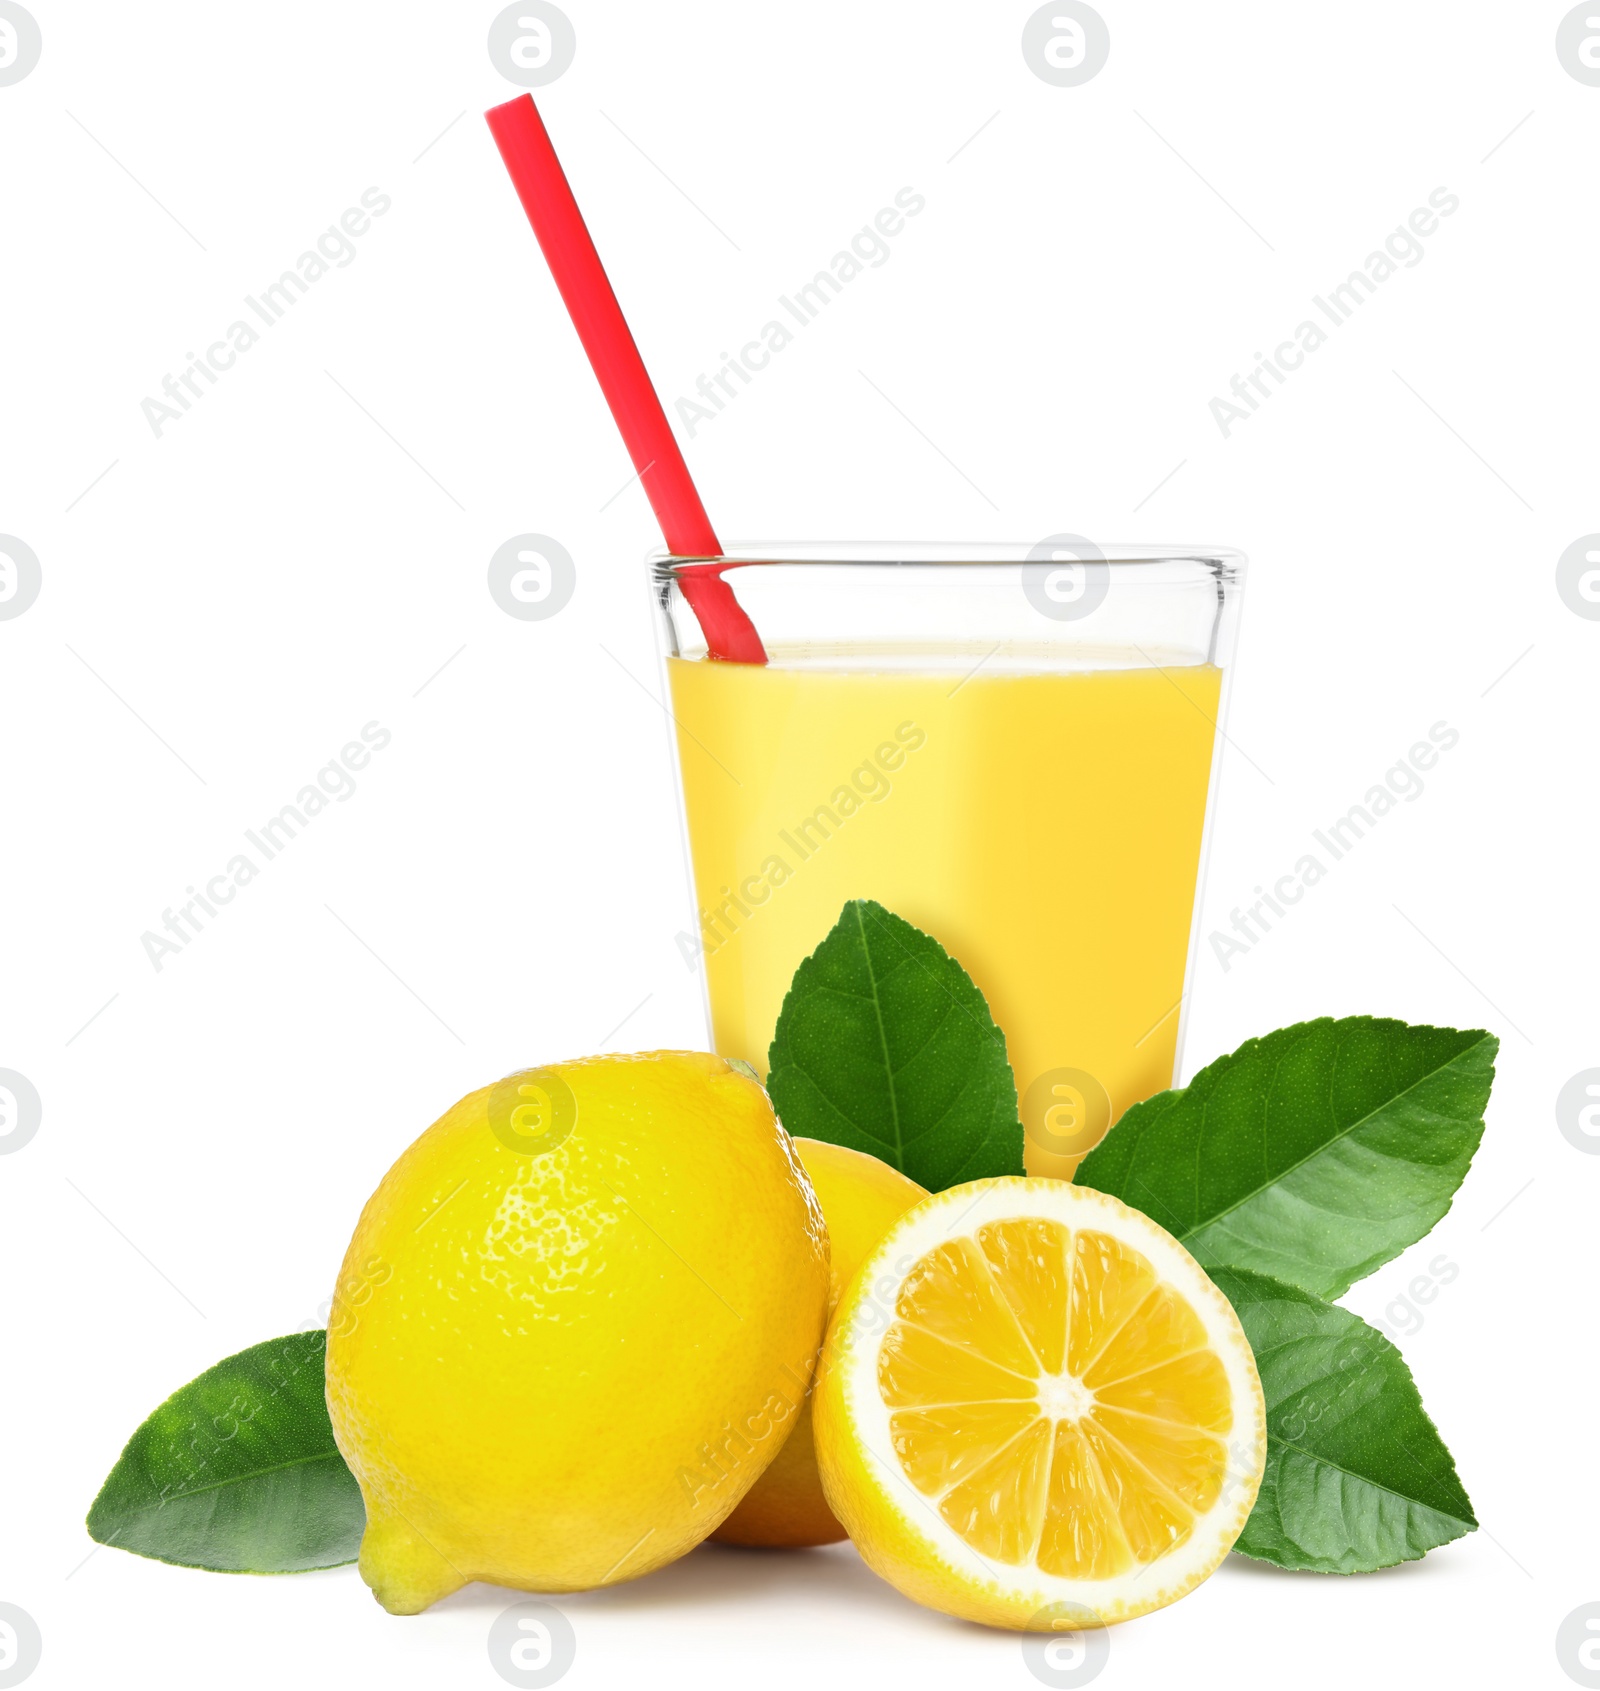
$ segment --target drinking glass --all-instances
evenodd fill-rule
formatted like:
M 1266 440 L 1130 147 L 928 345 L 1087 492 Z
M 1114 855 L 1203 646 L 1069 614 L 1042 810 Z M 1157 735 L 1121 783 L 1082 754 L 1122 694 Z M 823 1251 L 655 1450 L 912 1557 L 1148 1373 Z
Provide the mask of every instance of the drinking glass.
M 853 899 L 873 899 L 935 937 L 975 980 L 1005 1038 L 1018 1089 L 1028 1172 L 1065 1178 L 1128 1106 L 1172 1084 L 1181 1051 L 1196 942 L 1195 920 L 1242 589 L 1243 557 L 1225 549 L 1102 545 L 1059 534 L 1036 545 L 741 545 L 716 562 L 657 555 L 651 561 L 696 912 L 679 945 L 702 972 L 713 1048 L 764 1073 L 775 1024 L 793 973 Z M 766 667 L 713 660 L 682 591 L 686 572 L 720 568 L 767 644 Z

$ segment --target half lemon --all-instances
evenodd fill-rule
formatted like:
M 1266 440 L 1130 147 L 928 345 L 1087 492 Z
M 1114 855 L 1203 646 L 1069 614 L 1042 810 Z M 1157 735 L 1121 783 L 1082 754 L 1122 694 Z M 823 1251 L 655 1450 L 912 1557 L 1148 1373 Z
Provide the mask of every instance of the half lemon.
M 998 1178 L 955 1187 L 916 1205 L 891 1228 L 847 1289 L 828 1332 L 814 1402 L 817 1456 L 826 1498 L 869 1566 L 908 1596 L 942 1612 L 996 1626 L 1045 1631 L 1119 1622 L 1175 1601 L 1208 1577 L 1233 1545 L 1256 1499 L 1267 1449 L 1264 1404 L 1253 1354 L 1232 1307 L 1182 1246 L 1149 1218 L 1105 1194 L 1051 1179 Z

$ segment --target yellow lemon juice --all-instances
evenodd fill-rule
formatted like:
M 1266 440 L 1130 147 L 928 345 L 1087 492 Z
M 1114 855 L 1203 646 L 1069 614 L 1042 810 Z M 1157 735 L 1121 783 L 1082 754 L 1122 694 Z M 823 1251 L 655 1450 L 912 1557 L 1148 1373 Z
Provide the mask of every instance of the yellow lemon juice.
M 847 899 L 872 898 L 934 936 L 974 977 L 1006 1039 L 1026 1129 L 1028 1172 L 1065 1177 L 1125 1108 L 1172 1083 L 1220 699 L 1221 669 L 1205 664 L 1035 669 L 886 653 L 881 665 L 857 652 L 846 662 L 774 652 L 768 667 L 670 657 L 668 664 L 715 1048 L 764 1072 L 775 1023 L 794 970 L 830 930 Z

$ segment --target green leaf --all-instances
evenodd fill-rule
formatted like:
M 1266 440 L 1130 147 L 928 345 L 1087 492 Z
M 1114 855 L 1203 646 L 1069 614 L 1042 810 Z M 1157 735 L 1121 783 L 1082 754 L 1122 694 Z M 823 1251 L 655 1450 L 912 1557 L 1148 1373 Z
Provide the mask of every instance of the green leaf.
M 1480 1140 L 1498 1041 L 1489 1034 L 1360 1017 L 1305 1022 L 1256 1039 L 1208 1066 L 1184 1090 L 1165 1092 L 1132 1107 L 1078 1168 L 1076 1181 L 1119 1196 L 1176 1235 L 1203 1265 L 1250 1269 L 1331 1299 L 1424 1236 L 1450 1206 Z
M 356 1560 L 365 1521 L 361 1492 L 334 1444 L 324 1393 L 325 1333 L 311 1330 L 259 1344 L 217 1363 L 170 1397 L 137 1428 L 91 1507 L 86 1526 L 96 1541 L 174 1564 L 232 1572 L 283 1573 L 330 1567 Z
M 1366 1572 L 1414 1559 L 1477 1528 L 1472 1506 L 1402 1357 L 1389 1341 L 1354 1314 L 1264 1276 L 1218 1268 L 1212 1277 L 1236 1309 L 1254 1351 L 1265 1397 L 1269 1448 L 1261 1493 L 1234 1549 L 1283 1568 L 1336 1573 Z
M 788 1132 L 871 1153 L 933 1192 L 979 1177 L 1023 1174 L 1023 1131 L 1004 1041 L 976 984 L 935 940 L 871 900 L 847 902 L 835 927 L 797 970 L 779 1016 L 769 1055 L 768 1091 Z

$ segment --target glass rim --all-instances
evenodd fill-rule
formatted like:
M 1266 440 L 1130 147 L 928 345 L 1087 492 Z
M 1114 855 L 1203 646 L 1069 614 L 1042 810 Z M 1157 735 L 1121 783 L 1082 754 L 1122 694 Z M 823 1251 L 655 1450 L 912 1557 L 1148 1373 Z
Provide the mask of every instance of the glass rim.
M 780 566 L 808 569 L 852 568 L 947 568 L 1002 569 L 1076 562 L 1105 564 L 1123 572 L 1174 564 L 1199 567 L 1232 584 L 1243 580 L 1247 556 L 1236 548 L 1196 545 L 1111 542 L 1098 543 L 1085 536 L 1062 533 L 1034 543 L 1010 542 L 754 541 L 729 543 L 721 555 L 685 555 L 658 546 L 645 558 L 657 580 L 676 580 L 682 570 L 704 571 L 709 565 L 729 569 Z

